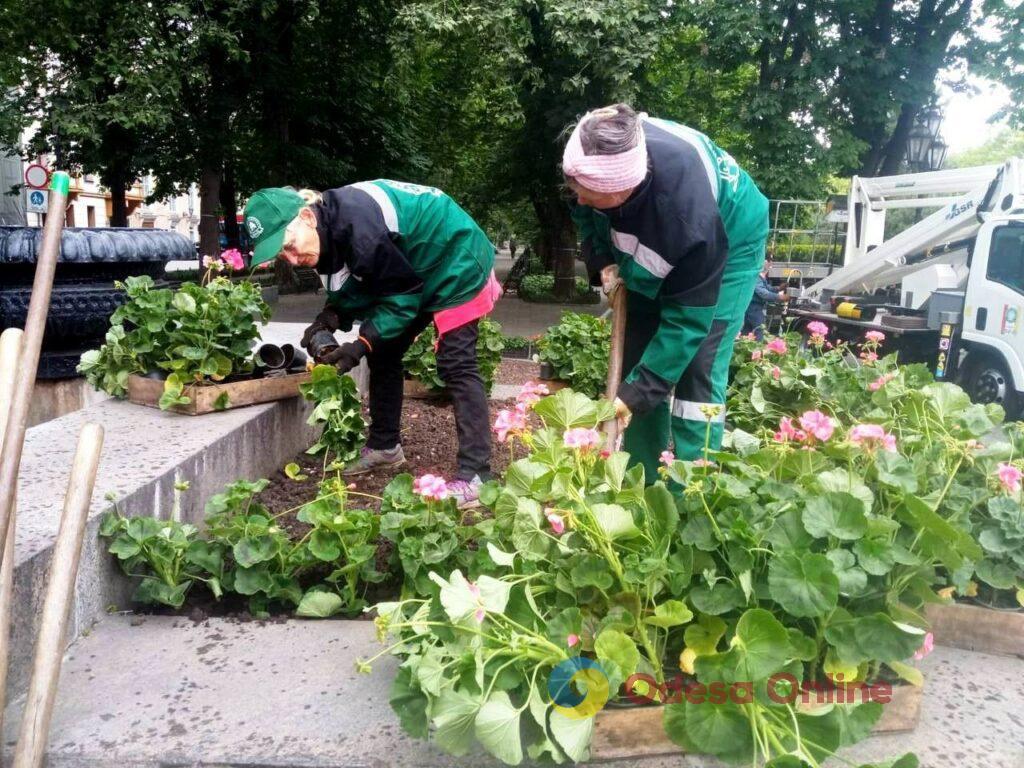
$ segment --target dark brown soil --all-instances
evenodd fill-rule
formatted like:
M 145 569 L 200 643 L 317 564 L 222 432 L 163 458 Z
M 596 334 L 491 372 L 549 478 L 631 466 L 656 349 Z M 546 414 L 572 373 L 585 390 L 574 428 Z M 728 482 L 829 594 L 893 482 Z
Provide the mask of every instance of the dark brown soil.
M 457 441 L 452 404 L 431 400 L 406 399 L 403 407 L 401 439 L 407 462 L 404 466 L 395 469 L 365 474 L 352 478 L 356 493 L 377 497 L 396 475 L 407 472 L 416 476 L 429 473 L 448 478 L 454 477 L 456 470 Z M 279 470 L 270 479 L 270 484 L 259 499 L 274 513 L 289 511 L 297 512 L 298 507 L 315 497 L 318 483 L 323 477 L 323 458 L 301 453 L 293 459 L 310 479 L 300 482 L 290 480 Z M 509 447 L 495 441 L 493 445 L 492 470 L 496 475 L 503 473 L 509 462 Z M 282 527 L 301 533 L 305 533 L 305 526 L 294 519 L 294 514 L 286 514 L 280 520 Z M 489 430 L 499 409 L 512 407 L 514 400 L 491 402 L 490 422 L 480 427 Z M 373 509 L 379 509 L 379 499 L 353 495 L 352 501 Z M 514 458 L 518 459 L 526 454 L 522 446 L 517 446 Z
M 539 364 L 529 360 L 515 360 L 503 359 L 499 367 L 496 380 L 499 384 L 521 385 L 529 381 L 539 381 Z

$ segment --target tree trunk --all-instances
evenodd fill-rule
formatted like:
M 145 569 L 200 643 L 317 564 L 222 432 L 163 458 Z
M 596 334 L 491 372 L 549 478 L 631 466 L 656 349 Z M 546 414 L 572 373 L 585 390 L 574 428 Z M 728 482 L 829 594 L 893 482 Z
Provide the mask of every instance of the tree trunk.
M 558 299 L 570 299 L 574 293 L 576 243 L 577 241 L 575 229 L 567 207 L 557 194 L 550 194 L 532 203 L 540 225 L 540 234 L 538 244 L 538 252 L 544 263 L 553 267 L 555 277 L 554 294 Z
M 204 256 L 218 257 L 220 253 L 218 214 L 220 195 L 220 183 L 221 175 L 220 170 L 208 167 L 201 170 L 200 183 L 200 207 L 199 238 L 200 254 Z
M 128 219 L 126 195 L 126 188 L 124 182 L 115 184 L 110 187 L 112 207 L 112 211 L 109 224 L 112 227 L 128 227 Z
M 879 176 L 888 176 L 897 174 L 905 157 L 908 138 L 915 119 L 920 109 L 920 105 L 904 102 L 894 131 L 885 149 L 885 156 L 879 172 Z
M 239 230 L 236 192 L 233 167 L 229 161 L 225 166 L 220 182 L 219 197 L 224 220 L 224 232 L 228 248 L 240 248 L 240 234 Z

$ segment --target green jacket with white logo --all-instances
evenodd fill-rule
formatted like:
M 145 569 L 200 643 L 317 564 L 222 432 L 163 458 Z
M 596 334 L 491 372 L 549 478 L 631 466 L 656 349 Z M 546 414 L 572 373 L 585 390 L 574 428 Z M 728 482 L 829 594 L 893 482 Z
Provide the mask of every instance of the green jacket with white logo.
M 317 218 L 322 253 L 316 267 L 328 294 L 328 305 L 337 310 L 349 328 L 353 319 L 361 319 L 360 333 L 370 344 L 399 336 L 420 313 L 449 309 L 471 300 L 482 290 L 494 266 L 495 247 L 469 215 L 449 197 L 435 188 L 388 180 L 374 180 L 325 191 L 322 202 L 311 206 Z
M 723 275 L 728 271 L 758 271 L 762 265 L 768 229 L 768 201 L 733 158 L 704 135 L 677 123 L 648 117 L 643 122 L 650 168 L 647 178 L 621 207 L 605 211 L 578 205 L 572 213 L 584 244 L 584 252 L 593 281 L 602 267 L 616 264 L 628 290 L 644 297 L 648 301 L 635 301 L 632 306 L 645 304 L 659 314 L 658 329 L 640 359 L 619 389 L 619 397 L 636 413 L 649 411 L 665 399 L 695 356 L 714 319 Z

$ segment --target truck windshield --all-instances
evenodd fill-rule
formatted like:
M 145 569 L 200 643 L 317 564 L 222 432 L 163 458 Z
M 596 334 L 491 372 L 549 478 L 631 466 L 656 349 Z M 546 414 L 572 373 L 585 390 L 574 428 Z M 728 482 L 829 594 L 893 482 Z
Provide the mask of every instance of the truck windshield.
M 993 233 L 987 271 L 988 279 L 1002 284 L 1020 293 L 1024 293 L 1024 226 L 1010 226 L 998 227 Z

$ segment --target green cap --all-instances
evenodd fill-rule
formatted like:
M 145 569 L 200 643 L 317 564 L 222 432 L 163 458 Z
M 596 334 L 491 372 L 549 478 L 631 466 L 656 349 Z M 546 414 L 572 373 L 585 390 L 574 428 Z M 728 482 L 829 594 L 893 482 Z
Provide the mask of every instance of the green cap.
M 304 199 L 293 190 L 282 188 L 266 188 L 258 191 L 250 198 L 244 213 L 244 224 L 254 244 L 254 249 L 251 265 L 255 266 L 273 260 L 282 249 L 285 230 L 305 205 Z

